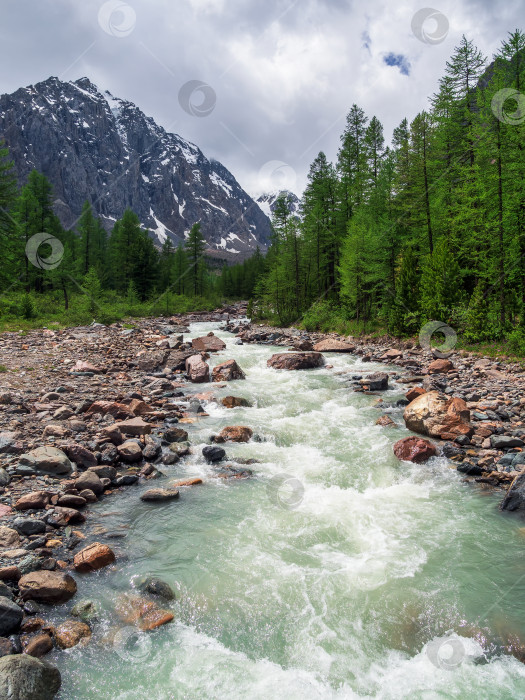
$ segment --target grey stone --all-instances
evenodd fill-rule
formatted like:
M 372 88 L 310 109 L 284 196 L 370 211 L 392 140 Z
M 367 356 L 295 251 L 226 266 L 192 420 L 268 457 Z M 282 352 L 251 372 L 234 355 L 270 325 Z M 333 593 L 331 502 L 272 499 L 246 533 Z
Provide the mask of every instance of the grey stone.
M 59 670 L 53 665 L 43 660 L 24 654 L 5 655 L 0 660 L 0 698 L 7 700 L 53 700 L 61 686 L 61 678 Z
M 4 596 L 0 596 L 0 636 L 7 636 L 16 631 L 19 627 L 23 617 L 23 610 L 8 597 Z

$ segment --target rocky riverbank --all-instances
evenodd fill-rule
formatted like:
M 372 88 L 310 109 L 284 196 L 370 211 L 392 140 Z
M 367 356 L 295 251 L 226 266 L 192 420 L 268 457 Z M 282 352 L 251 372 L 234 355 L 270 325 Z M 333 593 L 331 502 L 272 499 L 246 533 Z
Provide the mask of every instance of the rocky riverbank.
M 200 394 L 198 384 L 212 380 L 219 385 L 245 376 L 235 360 L 226 360 L 209 372 L 208 354 L 222 350 L 225 345 L 214 334 L 185 343 L 189 322 L 216 321 L 238 337 L 236 342 L 283 346 L 283 352 L 268 356 L 268 364 L 279 370 L 299 370 L 328 364 L 333 351 L 358 354 L 363 360 L 395 365 L 397 370 L 350 378 L 349 389 L 376 395 L 379 424 L 388 428 L 391 410 L 404 406 L 406 427 L 425 437 L 404 439 L 394 447 L 397 457 L 421 463 L 437 453 L 446 455 L 467 480 L 486 486 L 509 489 L 501 507 L 510 510 L 525 509 L 525 451 L 525 374 L 521 367 L 456 353 L 444 360 L 410 343 L 307 333 L 293 329 L 275 329 L 244 322 L 244 306 L 235 306 L 216 313 L 140 321 L 127 328 L 120 324 L 57 330 L 45 329 L 25 334 L 5 333 L 0 336 L 1 391 L 0 396 L 0 697 L 7 681 L 17 690 L 12 698 L 53 698 L 61 682 L 57 670 L 40 659 L 51 651 L 89 643 L 96 614 L 96 601 L 82 599 L 82 578 L 102 568 L 119 566 L 118 534 L 93 527 L 91 507 L 100 499 L 117 498 L 121 492 L 151 481 L 151 487 L 141 490 L 141 500 L 150 503 L 184 499 L 184 490 L 199 485 L 200 479 L 167 482 L 161 467 L 181 461 L 191 448 L 184 425 L 205 414 L 200 402 L 213 396 Z M 172 620 L 173 591 L 162 581 L 150 576 L 122 595 L 115 610 L 115 620 L 149 631 Z M 220 478 L 251 476 L 251 471 L 241 464 L 227 464 L 222 443 L 258 439 L 248 426 L 228 426 L 202 452 Z M 381 394 L 393 379 L 406 389 L 406 397 L 391 405 Z M 47 613 L 57 605 L 64 613 L 60 624 L 50 624 Z M 244 405 L 239 397 L 229 396 L 222 400 L 227 408 Z

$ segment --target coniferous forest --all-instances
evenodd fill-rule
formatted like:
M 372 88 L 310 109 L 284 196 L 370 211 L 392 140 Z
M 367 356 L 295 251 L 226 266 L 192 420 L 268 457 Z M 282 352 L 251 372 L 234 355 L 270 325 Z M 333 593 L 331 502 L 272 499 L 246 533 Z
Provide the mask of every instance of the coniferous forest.
M 18 191 L 6 148 L 1 149 L 0 190 L 0 230 L 4 259 L 0 274 L 0 312 L 3 318 L 44 318 L 61 308 L 68 322 L 91 316 L 107 320 L 129 314 L 167 313 L 212 307 L 225 300 L 249 299 L 252 316 L 282 325 L 301 323 L 309 329 L 415 335 L 428 319 L 449 324 L 470 343 L 510 338 L 516 351 L 525 352 L 525 98 L 521 93 L 525 83 L 525 34 L 518 30 L 510 33 L 491 62 L 465 36 L 453 52 L 428 109 L 398 124 L 389 146 L 380 119 L 354 104 L 348 113 L 336 161 L 332 164 L 321 151 L 311 165 L 299 215 L 291 214 L 286 192 L 278 198 L 273 217 L 273 240 L 265 258 L 260 252 L 244 263 L 226 267 L 204 257 L 205 245 L 200 223 L 195 223 L 184 245 L 175 249 L 168 239 L 159 252 L 133 212 L 127 210 L 108 235 L 87 202 L 74 230 L 65 230 L 52 210 L 52 187 L 43 175 L 35 171 Z M 63 244 L 61 264 L 49 270 L 30 263 L 24 252 L 31 236 L 44 230 Z
M 491 65 L 471 41 L 464 37 L 446 65 L 445 72 L 427 110 L 417 114 L 410 124 L 405 118 L 394 131 L 391 146 L 387 146 L 381 121 L 354 104 L 349 111 L 336 162 L 331 164 L 321 151 L 311 165 L 300 220 L 289 215 L 285 196 L 279 200 L 274 217 L 274 239 L 266 259 L 267 271 L 257 285 L 259 313 L 284 325 L 302 319 L 307 328 L 364 330 L 383 329 L 396 334 L 416 334 L 423 323 L 431 319 L 448 323 L 472 342 L 513 337 L 516 344 L 523 343 L 525 296 L 525 98 L 520 93 L 525 84 L 525 35 L 517 29 L 506 38 Z

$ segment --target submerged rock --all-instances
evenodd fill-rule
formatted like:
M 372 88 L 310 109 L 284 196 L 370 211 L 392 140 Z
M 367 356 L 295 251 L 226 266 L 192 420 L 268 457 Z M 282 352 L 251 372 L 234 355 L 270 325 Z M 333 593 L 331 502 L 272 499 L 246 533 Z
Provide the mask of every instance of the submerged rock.
M 137 586 L 140 591 L 165 599 L 164 600 L 170 601 L 175 599 L 175 593 L 169 585 L 157 577 L 149 576 L 139 581 Z
M 54 629 L 54 636 L 57 646 L 63 649 L 71 648 L 81 643 L 85 644 L 91 636 L 91 629 L 86 623 L 78 620 L 67 620 Z
M 178 499 L 180 495 L 178 489 L 171 489 L 155 488 L 148 490 L 141 495 L 141 500 L 145 502 L 164 502 Z

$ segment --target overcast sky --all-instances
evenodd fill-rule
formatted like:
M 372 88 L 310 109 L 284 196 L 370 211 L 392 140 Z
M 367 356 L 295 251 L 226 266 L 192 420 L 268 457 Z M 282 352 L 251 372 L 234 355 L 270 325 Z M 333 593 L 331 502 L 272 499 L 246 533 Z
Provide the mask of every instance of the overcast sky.
M 424 2 L 405 0 L 142 0 L 109 0 L 2 0 L 1 83 L 0 92 L 10 92 L 53 75 L 67 81 L 86 76 L 103 89 L 130 100 L 167 129 L 197 144 L 206 155 L 224 163 L 249 193 L 285 186 L 301 194 L 311 160 L 323 149 L 330 160 L 335 159 L 346 114 L 354 101 L 383 122 L 387 139 L 403 117 L 412 118 L 427 105 L 428 96 L 434 92 L 446 62 L 464 32 L 490 58 L 510 29 L 523 28 L 523 0 L 436 0 L 434 18 L 428 16 Z M 191 80 L 207 85 L 202 91 L 195 82 L 181 90 Z

